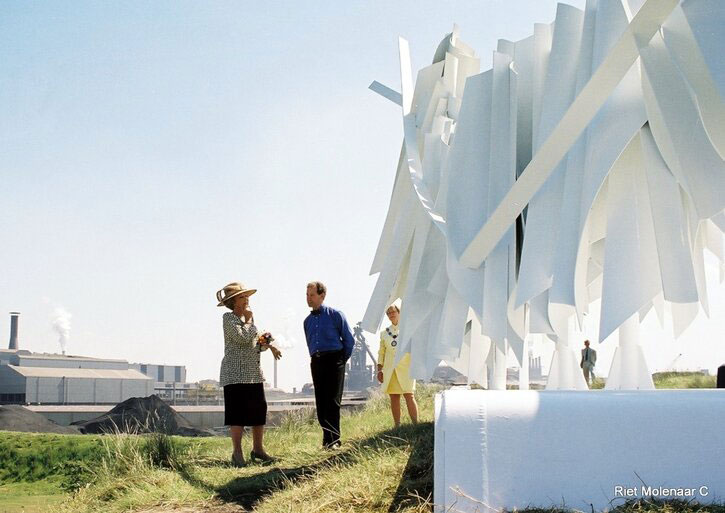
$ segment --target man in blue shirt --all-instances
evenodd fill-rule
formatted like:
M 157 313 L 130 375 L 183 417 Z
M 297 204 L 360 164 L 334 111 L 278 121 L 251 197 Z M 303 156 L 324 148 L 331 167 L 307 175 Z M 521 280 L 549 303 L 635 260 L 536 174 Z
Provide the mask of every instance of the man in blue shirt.
M 316 407 L 318 420 L 323 431 L 323 448 L 334 448 L 340 446 L 340 410 L 344 385 L 345 365 L 352 353 L 355 339 L 343 313 L 323 304 L 326 294 L 326 286 L 318 281 L 307 284 L 307 303 L 312 310 L 304 322 L 304 329 L 309 352 L 311 357 L 311 371 L 315 394 Z

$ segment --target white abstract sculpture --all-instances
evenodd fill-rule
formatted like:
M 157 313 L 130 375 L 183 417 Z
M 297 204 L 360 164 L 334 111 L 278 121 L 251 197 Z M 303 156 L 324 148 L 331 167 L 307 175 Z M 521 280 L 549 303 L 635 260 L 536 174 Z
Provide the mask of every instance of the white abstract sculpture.
M 666 311 L 671 311 L 677 336 L 693 321 L 699 305 L 708 313 L 703 254 L 706 247 L 724 263 L 723 234 L 725 227 L 725 66 L 720 55 L 725 44 L 725 4 L 718 0 L 588 0 L 584 12 L 560 3 L 554 23 L 535 25 L 533 36 L 517 42 L 499 41 L 491 69 L 480 74 L 475 52 L 460 41 L 457 28 L 439 45 L 432 65 L 420 70 L 414 88 L 407 42 L 400 39 L 401 93 L 375 82 L 370 88 L 402 106 L 404 138 L 390 206 L 371 271 L 380 274 L 362 324 L 367 331 L 377 331 L 387 305 L 402 297 L 401 348 L 411 353 L 411 374 L 427 379 L 442 360 L 488 388 L 505 389 L 507 351 L 511 349 L 523 368 L 526 364 L 525 340 L 530 333 L 544 334 L 557 342 L 548 388 L 586 389 L 577 358 L 569 345 L 594 301 L 601 299 L 599 341 L 619 329 L 620 343 L 606 388 L 653 388 L 637 335 L 637 324 L 653 307 L 662 323 Z

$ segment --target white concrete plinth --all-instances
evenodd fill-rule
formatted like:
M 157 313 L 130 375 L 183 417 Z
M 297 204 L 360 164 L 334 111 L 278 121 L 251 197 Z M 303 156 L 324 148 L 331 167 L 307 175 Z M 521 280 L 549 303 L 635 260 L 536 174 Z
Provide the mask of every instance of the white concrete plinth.
M 563 506 L 584 511 L 611 509 L 629 499 L 649 494 L 664 498 L 693 499 L 704 504 L 725 499 L 725 389 L 608 391 L 513 391 L 449 390 L 436 396 L 434 460 L 434 511 L 481 512 L 541 507 Z
M 619 327 L 619 345 L 616 350 L 605 386 L 606 390 L 655 390 L 652 377 L 647 365 L 644 353 L 639 341 L 639 323 L 638 316 L 634 315 Z
M 576 356 L 571 347 L 561 341 L 558 341 L 553 355 L 546 386 L 546 390 L 589 390 Z

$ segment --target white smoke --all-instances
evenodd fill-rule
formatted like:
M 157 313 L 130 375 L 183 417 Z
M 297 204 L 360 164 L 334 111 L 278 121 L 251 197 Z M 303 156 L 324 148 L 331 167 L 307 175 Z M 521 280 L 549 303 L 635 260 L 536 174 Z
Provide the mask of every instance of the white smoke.
M 288 350 L 293 348 L 297 343 L 296 339 L 290 334 L 290 328 L 295 318 L 295 314 L 292 308 L 288 308 L 285 312 L 282 322 L 282 329 L 281 333 L 273 334 L 274 338 L 272 345 L 280 350 L 284 349 Z
M 62 353 L 65 354 L 66 345 L 70 338 L 71 322 L 72 315 L 68 311 L 61 307 L 56 307 L 51 317 L 51 321 L 53 328 L 58 334 Z

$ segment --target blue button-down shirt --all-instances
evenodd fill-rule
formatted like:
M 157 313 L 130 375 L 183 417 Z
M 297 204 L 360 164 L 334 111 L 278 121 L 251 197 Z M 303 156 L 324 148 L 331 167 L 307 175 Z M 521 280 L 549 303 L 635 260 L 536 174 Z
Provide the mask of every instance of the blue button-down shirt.
M 352 353 L 354 345 L 354 340 L 352 332 L 343 313 L 323 304 L 319 309 L 310 313 L 303 323 L 307 343 L 310 355 L 320 351 L 331 351 L 343 349 L 346 360 L 350 357 Z

